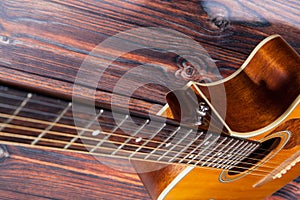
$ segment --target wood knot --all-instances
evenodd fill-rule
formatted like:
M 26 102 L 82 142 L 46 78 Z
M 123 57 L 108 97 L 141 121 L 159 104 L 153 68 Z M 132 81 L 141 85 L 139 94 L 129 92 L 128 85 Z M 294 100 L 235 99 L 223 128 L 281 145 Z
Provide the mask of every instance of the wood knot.
M 223 30 L 227 28 L 229 25 L 229 21 L 226 17 L 222 16 L 217 16 L 213 18 L 212 19 L 211 21 L 213 25 L 219 29 Z
M 178 69 L 175 74 L 176 78 L 181 78 L 186 81 L 192 81 L 205 83 L 209 83 L 213 81 L 216 77 L 216 75 L 211 74 L 209 71 L 210 68 L 212 68 L 212 61 L 208 61 L 204 58 L 200 58 L 196 61 L 192 59 L 188 58 L 190 59 L 188 60 L 180 56 L 177 56 L 176 61 L 176 62 Z
M 9 157 L 9 154 L 6 147 L 4 145 L 0 145 L 0 162 L 2 162 L 7 158 Z
M 186 80 L 193 80 L 196 73 L 196 70 L 194 65 L 190 62 L 183 58 L 179 56 L 176 60 L 177 65 L 179 68 L 180 69 L 176 72 L 176 76 L 180 75 Z

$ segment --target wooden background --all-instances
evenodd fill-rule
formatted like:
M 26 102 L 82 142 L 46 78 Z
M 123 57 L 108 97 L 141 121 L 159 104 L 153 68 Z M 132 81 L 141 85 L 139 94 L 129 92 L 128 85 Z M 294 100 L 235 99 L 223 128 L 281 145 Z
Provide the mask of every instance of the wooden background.
M 219 69 L 223 77 L 227 76 L 240 67 L 252 50 L 262 39 L 272 34 L 281 34 L 300 54 L 300 2 L 296 0 L 209 0 L 205 1 L 169 0 L 60 0 L 0 0 L 0 80 L 24 84 L 28 88 L 38 88 L 62 95 L 72 93 L 72 88 L 77 72 L 83 61 L 98 44 L 113 35 L 133 28 L 144 27 L 160 27 L 169 28 L 185 34 L 201 44 L 212 58 L 218 68 L 210 68 L 206 69 L 207 77 L 211 76 Z M 147 193 L 136 175 L 119 172 L 101 164 L 89 156 L 8 146 L 2 146 L 0 152 L 0 199 L 149 199 Z M 98 84 L 97 101 L 101 103 L 110 103 L 115 84 L 124 73 L 142 63 L 156 64 L 157 74 L 163 78 L 158 79 L 162 86 L 152 85 L 147 85 L 135 91 L 130 101 L 129 107 L 138 111 L 156 113 L 165 103 L 165 95 L 169 90 L 163 86 L 166 79 L 184 82 L 188 80 L 202 80 L 198 73 L 188 79 L 182 70 L 182 64 L 173 53 L 159 53 L 149 50 L 129 52 L 115 62 Z M 126 87 L 113 96 L 120 102 L 127 98 Z M 83 95 L 89 98 L 93 91 L 89 88 L 94 80 L 86 82 L 86 89 Z M 180 75 L 174 79 L 176 72 Z

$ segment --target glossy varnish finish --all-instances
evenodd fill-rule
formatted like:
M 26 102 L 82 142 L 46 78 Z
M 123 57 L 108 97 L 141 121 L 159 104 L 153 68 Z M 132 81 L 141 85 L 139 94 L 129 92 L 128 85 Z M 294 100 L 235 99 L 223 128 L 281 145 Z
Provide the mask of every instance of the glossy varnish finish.
M 284 1 L 279 0 L 273 1 L 214 1 L 213 6 L 209 6 L 209 1 L 138 1 L 96 1 L 92 0 L 82 1 L 22 1 L 2 0 L 0 4 L 0 44 L 1 82 L 8 82 L 20 86 L 24 89 L 33 88 L 46 93 L 51 93 L 66 98 L 70 97 L 73 83 L 77 70 L 89 51 L 106 38 L 123 30 L 135 27 L 154 26 L 168 27 L 189 35 L 201 43 L 215 60 L 224 77 L 230 74 L 241 65 L 255 46 L 266 36 L 277 33 L 283 35 L 299 54 L 299 4 L 298 0 Z M 81 157 L 85 160 L 89 160 L 90 156 L 82 156 L 58 152 L 41 151 L 23 148 L 7 146 L 10 158 L 2 160 L 1 166 L 0 189 L 3 198 L 20 199 L 34 198 L 39 199 L 68 199 L 68 195 L 77 194 L 70 197 L 81 199 L 85 198 L 90 199 L 102 198 L 107 199 L 150 199 L 137 180 L 137 176 L 113 171 L 107 176 L 103 176 L 110 170 L 97 162 L 91 169 L 104 169 L 97 174 L 97 180 L 93 181 L 93 187 L 85 187 L 89 182 L 88 177 L 92 176 L 85 161 L 78 161 L 77 156 Z M 178 69 L 174 55 L 163 55 L 150 52 L 134 52 L 124 55 L 125 59 L 115 63 L 114 68 L 99 86 L 96 99 L 101 103 L 110 104 L 112 86 L 123 72 L 134 67 L 136 63 L 143 61 L 147 63 L 159 63 L 160 72 L 173 76 Z M 161 108 L 150 110 L 153 103 L 165 104 L 165 96 L 168 91 L 152 86 L 136 92 L 130 102 L 130 107 L 136 110 L 155 113 Z M 63 167 L 71 165 L 80 167 L 80 172 L 73 170 L 69 177 Z M 85 98 L 92 98 L 91 91 L 88 87 L 83 93 Z M 127 184 L 115 185 L 119 175 Z M 88 169 L 77 178 L 72 178 L 74 173 L 82 173 L 82 169 Z M 24 168 L 39 169 L 38 171 L 30 170 L 24 171 Z M 209 73 L 213 74 L 216 69 L 208 69 Z M 126 182 L 131 176 L 135 182 Z M 196 80 L 200 77 L 193 77 L 188 80 Z M 121 95 L 115 95 L 116 98 L 125 98 Z M 57 166 L 47 164 L 57 162 Z M 49 174 L 54 174 L 53 178 L 49 178 Z M 70 162 L 73 158 L 77 163 Z M 29 156 L 33 160 L 26 160 Z M 248 15 L 239 15 L 246 12 Z M 42 161 L 49 159 L 47 163 Z M 217 11 L 212 10 L 217 7 Z
M 166 199 L 239 199 L 243 198 L 256 199 L 261 199 L 265 197 L 286 184 L 300 173 L 298 164 L 285 174 L 279 179 L 264 182 L 261 186 L 254 188 L 254 185 L 269 174 L 274 169 L 294 155 L 297 159 L 300 150 L 298 128 L 299 130 L 299 113 L 300 109 L 299 104 L 300 74 L 297 69 L 299 69 L 299 56 L 278 36 L 272 36 L 260 45 L 253 53 L 246 62 L 243 70 L 224 81 L 224 85 L 227 90 L 227 104 L 228 108 L 225 121 L 229 122 L 228 126 L 232 130 L 231 133 L 243 137 L 244 131 L 257 131 L 256 135 L 252 135 L 252 140 L 260 140 L 266 137 L 281 131 L 290 131 L 291 137 L 282 150 L 267 162 L 240 179 L 225 183 L 220 182 L 219 177 L 222 171 L 218 169 L 198 168 L 194 169 L 186 175 L 181 175 L 188 169 L 175 167 L 172 173 L 172 165 L 160 171 L 140 175 L 146 186 L 155 198 L 166 196 Z M 266 64 L 262 71 L 258 64 L 264 58 L 271 58 L 276 57 L 274 62 L 261 62 Z M 282 73 L 291 77 L 286 77 L 281 81 L 282 85 L 272 85 L 275 76 L 280 83 Z M 277 97 L 282 99 L 281 104 L 276 99 L 276 95 L 283 91 L 289 91 L 285 97 Z M 175 184 L 167 195 L 162 195 L 166 189 L 166 185 L 170 185 L 175 180 Z M 282 125 L 272 123 L 278 118 L 282 118 Z M 240 114 L 234 121 L 229 117 L 233 111 L 233 115 Z M 217 91 L 218 84 L 207 87 L 213 87 L 209 91 Z M 202 92 L 209 92 L 206 87 L 200 86 Z M 270 102 L 279 103 L 273 109 Z M 269 110 L 264 113 L 256 114 L 266 108 Z M 168 177 L 160 176 L 156 176 L 159 174 L 168 174 Z M 244 125 L 240 124 L 238 119 L 242 119 Z M 174 179 L 179 177 L 183 179 L 180 181 Z M 257 122 L 257 115 L 262 117 Z M 290 114 L 286 114 L 286 110 L 290 110 Z M 217 111 L 219 105 L 214 105 Z M 209 93 L 205 93 L 209 100 Z M 245 97 L 243 91 L 247 93 L 246 98 Z M 267 75 L 273 73 L 273 77 Z M 286 162 L 286 166 L 292 163 Z M 153 189 L 153 185 L 158 186 Z M 245 193 L 250 194 L 245 197 Z M 270 71 L 266 74 L 264 71 Z M 253 124 L 251 120 L 256 121 Z M 237 95 L 239 91 L 241 95 Z M 235 105 L 235 109 L 231 108 Z
M 254 51 L 244 64 L 241 69 L 226 80 L 230 79 L 230 81 L 224 82 L 223 81 L 219 84 L 213 84 L 207 88 L 200 85 L 200 90 L 209 98 L 209 92 L 221 91 L 217 88 L 224 87 L 226 91 L 227 102 L 226 106 L 227 112 L 225 120 L 233 132 L 243 132 L 248 133 L 263 128 L 273 122 L 278 118 L 294 103 L 300 92 L 300 77 L 299 72 L 300 64 L 300 58 L 296 52 L 283 40 L 279 36 L 275 36 L 262 46 L 259 45 L 260 49 Z M 217 104 L 213 106 L 218 110 L 224 106 Z

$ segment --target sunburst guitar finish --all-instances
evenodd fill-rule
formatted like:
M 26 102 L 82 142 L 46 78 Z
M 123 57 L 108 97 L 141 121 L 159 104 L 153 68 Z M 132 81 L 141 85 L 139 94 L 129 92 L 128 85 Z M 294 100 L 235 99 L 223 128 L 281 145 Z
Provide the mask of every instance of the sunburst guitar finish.
M 185 199 L 189 200 L 208 199 L 252 199 L 263 199 L 282 187 L 300 174 L 299 162 L 300 158 L 300 139 L 299 135 L 300 123 L 300 57 L 278 34 L 269 37 L 259 44 L 241 68 L 233 74 L 223 80 L 214 83 L 202 84 L 190 82 L 186 88 L 192 88 L 199 97 L 205 100 L 215 113 L 219 120 L 230 135 L 261 142 L 268 151 L 261 157 L 256 157 L 256 161 L 250 165 L 243 166 L 243 170 L 228 169 L 226 170 L 217 168 L 170 165 L 156 171 L 140 174 L 141 179 L 145 185 L 153 199 L 165 199 L 170 200 Z M 218 93 L 224 87 L 226 92 L 226 106 L 211 98 L 211 92 L 214 92 L 214 98 L 218 97 Z M 172 118 L 172 113 L 166 104 L 164 114 Z M 227 111 L 225 115 L 218 114 L 225 106 Z M 144 165 L 136 165 L 138 172 Z

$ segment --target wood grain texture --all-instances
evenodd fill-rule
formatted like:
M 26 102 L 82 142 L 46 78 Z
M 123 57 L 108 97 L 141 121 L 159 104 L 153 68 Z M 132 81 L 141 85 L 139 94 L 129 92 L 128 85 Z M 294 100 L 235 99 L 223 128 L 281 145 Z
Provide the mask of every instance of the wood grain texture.
M 224 105 L 220 105 L 220 100 L 223 94 L 219 92 L 221 87 L 225 87 L 227 98 L 226 104 L 227 110 L 224 120 L 228 126 L 236 135 L 241 136 L 252 131 L 257 131 L 256 135 L 247 135 L 252 140 L 261 140 L 267 136 L 276 137 L 275 134 L 284 131 L 288 131 L 291 135 L 285 146 L 272 157 L 264 161 L 260 160 L 260 164 L 252 169 L 232 175 L 224 170 L 226 175 L 221 176 L 223 170 L 208 168 L 195 168 L 172 186 L 171 190 L 163 198 L 172 200 L 181 199 L 262 199 L 286 184 L 299 175 L 299 163 L 280 178 L 273 180 L 271 176 L 269 181 L 265 181 L 259 187 L 255 187 L 255 184 L 271 173 L 274 169 L 281 171 L 280 165 L 288 166 L 291 161 L 286 161 L 291 157 L 298 158 L 300 150 L 299 142 L 298 126 L 300 106 L 299 105 L 300 84 L 299 61 L 300 57 L 280 36 L 272 36 L 262 43 L 259 49 L 250 56 L 246 66 L 225 81 L 206 86 L 195 84 L 195 88 L 200 87 L 198 96 L 206 97 L 219 114 Z M 141 178 L 149 190 L 154 199 L 158 199 L 168 184 L 178 178 L 178 167 L 174 166 L 174 173 L 171 174 L 173 165 L 157 172 L 141 174 Z M 282 126 L 278 123 L 266 128 L 270 124 L 280 117 L 282 118 Z M 293 108 L 289 114 L 284 114 L 285 112 L 295 102 L 295 108 Z M 215 97 L 218 101 L 213 101 L 211 94 L 214 93 Z M 275 152 L 275 149 L 268 149 L 268 151 Z M 204 160 L 206 156 L 200 157 L 200 160 Z M 185 169 L 179 168 L 182 174 Z M 252 162 L 246 159 L 242 162 Z M 165 174 L 170 175 L 165 178 Z M 275 147 L 279 150 L 280 146 Z
M 1 31 L 2 41 L 1 46 L 2 52 L 1 63 L 6 66 L 26 72 L 38 74 L 55 80 L 62 80 L 72 83 L 83 60 L 94 47 L 110 36 L 125 30 L 138 27 L 160 26 L 165 28 L 169 28 L 179 31 L 196 40 L 205 48 L 225 75 L 228 70 L 239 67 L 254 47 L 266 36 L 273 33 L 281 34 L 299 51 L 299 21 L 295 6 L 286 7 L 290 4 L 285 4 L 287 17 L 277 19 L 278 7 L 283 4 L 279 1 L 271 2 L 260 5 L 260 3 L 247 3 L 247 1 L 215 1 L 192 1 L 188 3 L 184 1 L 169 2 L 157 1 L 150 2 L 138 1 L 95 1 L 91 0 L 86 2 L 80 1 L 12 1 L 6 0 L 1 2 Z M 177 69 L 174 57 L 161 55 L 161 58 L 151 56 L 151 52 L 142 53 L 137 57 L 134 52 L 123 59 L 121 63 L 116 63 L 115 70 L 119 66 L 123 71 L 134 67 L 134 63 L 139 63 L 146 59 L 148 63 L 155 61 L 166 64 L 160 66 L 160 70 L 170 72 L 165 76 L 173 76 Z M 146 88 L 143 92 L 137 93 L 134 97 L 150 100 L 150 96 L 161 104 L 165 104 L 164 97 L 167 91 L 151 89 Z M 112 73 L 99 84 L 99 89 L 109 92 L 113 90 L 113 82 L 119 78 L 121 74 Z M 219 16 L 226 19 L 230 24 L 224 28 L 214 27 L 217 22 L 213 20 Z M 289 1 L 291 5 L 297 6 L 297 2 Z
M 18 147 L 8 146 L 9 157 L 4 161 L 0 163 L 0 169 L 1 173 L 0 186 L 2 192 L 0 199 L 78 199 L 108 199 L 149 199 L 148 195 L 136 174 L 130 174 L 119 172 L 101 164 L 91 156 L 78 154 L 64 153 L 52 151 L 44 151 L 29 149 Z
M 209 101 L 214 101 L 209 95 L 214 91 L 217 95 L 213 97 L 221 100 L 222 94 L 216 93 L 224 86 L 226 93 L 226 103 L 225 105 L 227 110 L 225 120 L 229 127 L 232 127 L 232 131 L 248 133 L 262 128 L 267 126 L 283 115 L 292 103 L 295 102 L 300 93 L 300 75 L 299 71 L 300 65 L 300 56 L 280 37 L 275 37 L 260 48 L 253 56 L 250 61 L 240 73 L 223 84 L 218 84 L 207 87 L 200 86 L 200 90 L 208 97 Z M 219 100 L 212 103 L 217 110 L 222 110 L 224 106 Z
M 6 82 L 23 84 L 30 88 L 36 88 L 64 96 L 71 93 L 75 76 L 82 62 L 93 48 L 107 38 L 122 31 L 138 27 L 159 26 L 173 29 L 185 34 L 199 42 L 208 52 L 214 60 L 224 77 L 232 73 L 235 69 L 239 68 L 254 47 L 265 37 L 271 34 L 280 34 L 300 53 L 299 33 L 300 21 L 298 12 L 300 7 L 299 1 L 295 0 L 284 1 L 280 0 L 251 1 L 243 0 L 186 1 L 182 0 L 161 0 L 149 1 L 135 0 L 131 1 L 121 0 L 107 1 L 88 0 L 84 1 L 60 0 L 1 0 L 0 5 L 0 79 Z M 48 152 L 16 147 L 8 147 L 11 157 L 1 163 L 0 187 L 1 193 L 0 199 L 68 199 L 66 195 L 71 195 L 76 199 L 148 199 L 147 194 L 135 177 L 133 182 L 125 182 L 128 176 L 114 172 L 97 163 L 89 164 L 89 157 L 85 156 L 52 152 Z M 173 78 L 175 73 L 178 69 L 178 65 L 175 55 L 158 53 L 151 51 L 136 51 L 125 55 L 115 62 L 112 69 L 98 86 L 97 101 L 104 103 L 110 103 L 114 83 L 128 70 L 143 62 L 148 63 L 156 63 L 160 74 Z M 130 108 L 145 112 L 156 113 L 166 101 L 165 96 L 168 90 L 162 87 L 145 86 L 142 90 L 136 91 L 130 100 Z M 95 170 L 99 176 L 94 176 L 92 188 L 98 187 L 92 191 L 88 188 L 79 184 L 89 176 L 70 170 L 60 169 L 64 166 L 76 166 L 75 160 L 84 168 Z M 113 187 L 117 177 L 122 177 L 126 184 L 119 187 Z M 50 167 L 39 160 L 58 163 L 58 167 Z M 76 174 L 76 184 L 68 185 L 72 174 Z M 126 90 L 115 96 L 120 101 L 125 98 Z M 91 97 L 92 90 L 88 86 L 84 92 L 87 98 Z M 216 69 L 209 69 L 207 74 L 213 74 Z M 40 170 L 39 174 L 35 171 L 29 171 L 35 167 Z M 36 179 L 36 174 L 41 175 L 42 179 Z M 53 174 L 49 179 L 47 173 Z M 161 105 L 153 108 L 153 104 Z M 8 167 L 13 167 L 13 171 Z

